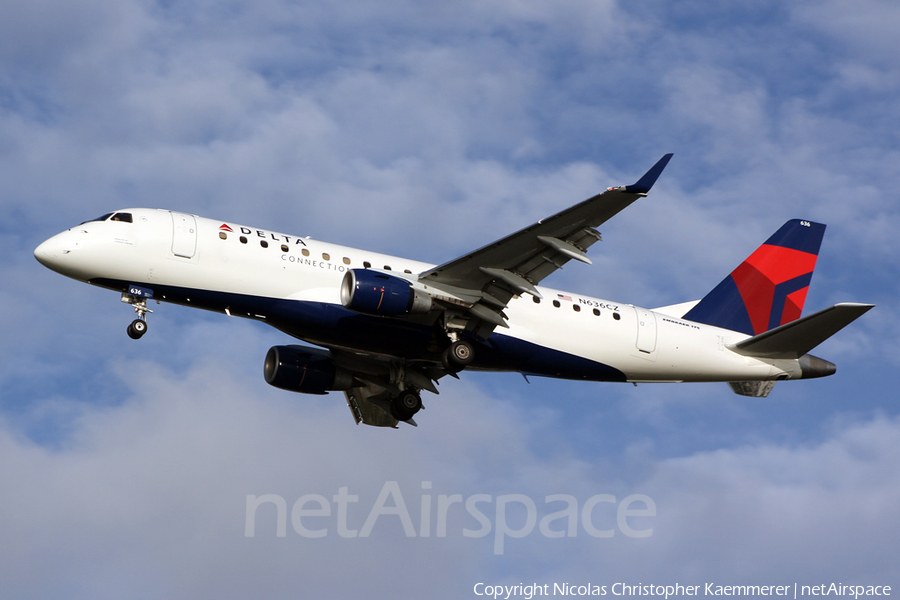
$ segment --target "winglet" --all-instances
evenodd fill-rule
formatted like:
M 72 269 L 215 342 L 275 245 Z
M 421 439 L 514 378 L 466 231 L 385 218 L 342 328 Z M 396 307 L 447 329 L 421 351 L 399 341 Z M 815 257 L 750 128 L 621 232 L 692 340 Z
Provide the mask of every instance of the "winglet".
M 648 193 L 674 154 L 670 153 L 665 155 L 651 168 L 635 183 L 625 187 L 625 192 L 644 194 Z

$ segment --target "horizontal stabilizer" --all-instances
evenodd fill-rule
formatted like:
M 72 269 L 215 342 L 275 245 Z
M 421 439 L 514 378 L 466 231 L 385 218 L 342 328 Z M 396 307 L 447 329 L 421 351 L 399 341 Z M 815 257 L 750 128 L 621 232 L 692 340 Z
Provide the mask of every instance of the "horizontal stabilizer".
M 774 358 L 799 358 L 804 355 L 871 309 L 875 305 L 855 303 L 841 303 L 828 308 L 728 346 L 734 352 L 747 356 Z

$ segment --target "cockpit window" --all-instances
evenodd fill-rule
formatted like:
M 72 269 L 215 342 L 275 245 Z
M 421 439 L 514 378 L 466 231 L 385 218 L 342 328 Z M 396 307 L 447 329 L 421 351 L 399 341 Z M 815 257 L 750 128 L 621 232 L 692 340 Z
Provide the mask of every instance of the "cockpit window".
M 97 222 L 108 221 L 106 220 L 133 223 L 133 217 L 131 213 L 121 212 L 115 213 L 108 213 L 97 218 L 86 221 L 82 223 Z
M 91 219 L 82 223 L 82 224 L 90 222 L 96 222 L 105 221 L 114 214 L 112 213 L 107 213 L 95 219 Z

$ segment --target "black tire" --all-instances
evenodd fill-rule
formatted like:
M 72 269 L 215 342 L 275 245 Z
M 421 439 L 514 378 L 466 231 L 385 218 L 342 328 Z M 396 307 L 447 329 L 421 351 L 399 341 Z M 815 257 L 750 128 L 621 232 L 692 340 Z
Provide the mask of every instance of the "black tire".
M 413 417 L 422 407 L 421 399 L 418 393 L 413 390 L 405 390 L 391 400 L 391 413 L 393 417 L 399 421 L 406 421 Z
M 449 371 L 454 373 L 462 370 L 472 362 L 474 358 L 474 349 L 470 343 L 462 340 L 460 340 L 452 343 L 448 349 L 444 351 L 443 360 L 444 367 Z
M 136 340 L 141 338 L 145 334 L 147 330 L 147 325 L 145 321 L 138 319 L 136 319 L 128 326 L 127 331 L 129 337 Z

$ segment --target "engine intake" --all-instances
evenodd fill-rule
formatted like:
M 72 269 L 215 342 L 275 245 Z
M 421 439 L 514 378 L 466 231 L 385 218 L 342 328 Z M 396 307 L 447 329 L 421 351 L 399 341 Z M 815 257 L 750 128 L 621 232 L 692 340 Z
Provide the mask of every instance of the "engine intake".
M 353 374 L 336 365 L 328 352 L 300 346 L 273 346 L 267 353 L 264 366 L 264 374 L 266 382 L 275 387 L 294 392 L 317 394 L 323 394 L 331 390 L 348 390 L 353 384 Z
M 410 282 L 404 279 L 384 273 L 367 269 L 351 269 L 345 274 L 341 286 L 341 301 L 344 307 L 359 313 L 381 316 L 400 316 L 412 313 L 428 313 L 433 305 L 431 296 L 414 288 Z

